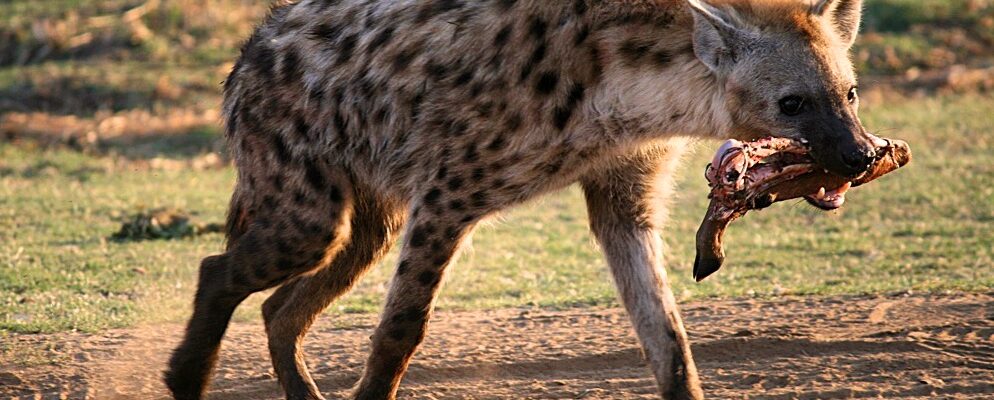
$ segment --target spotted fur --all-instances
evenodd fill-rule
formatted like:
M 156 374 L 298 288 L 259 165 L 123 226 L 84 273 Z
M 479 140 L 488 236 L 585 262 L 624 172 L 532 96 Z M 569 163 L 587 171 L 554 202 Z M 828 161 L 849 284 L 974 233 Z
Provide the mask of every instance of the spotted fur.
M 185 337 L 170 361 L 166 382 L 176 399 L 201 399 L 232 311 L 248 294 L 279 286 L 263 307 L 270 352 L 281 385 L 290 399 L 322 399 L 303 361 L 300 342 L 316 316 L 361 277 L 385 253 L 403 228 L 407 237 L 365 371 L 353 394 L 356 399 L 392 399 L 409 361 L 425 333 L 439 286 L 458 249 L 481 218 L 578 181 L 585 190 L 593 233 L 601 243 L 664 398 L 701 398 L 700 386 L 673 296 L 666 282 L 658 234 L 673 174 L 688 139 L 737 137 L 776 132 L 803 137 L 800 129 L 771 114 L 771 103 L 801 73 L 815 83 L 800 85 L 830 104 L 853 78 L 846 53 L 858 21 L 859 0 L 770 0 L 702 2 L 698 0 L 305 0 L 276 7 L 248 40 L 224 87 L 225 134 L 239 172 L 230 207 L 227 251 L 203 260 L 192 316 Z

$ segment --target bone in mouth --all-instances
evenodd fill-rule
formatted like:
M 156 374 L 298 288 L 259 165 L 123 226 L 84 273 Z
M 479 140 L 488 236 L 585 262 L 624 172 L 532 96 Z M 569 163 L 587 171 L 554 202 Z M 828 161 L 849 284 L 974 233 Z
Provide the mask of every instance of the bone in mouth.
M 705 174 L 711 188 L 709 208 L 697 233 L 697 253 L 693 271 L 695 280 L 700 281 L 717 271 L 722 265 L 724 258 L 722 236 L 729 223 L 745 214 L 749 210 L 765 208 L 776 202 L 804 197 L 810 204 L 829 211 L 844 205 L 846 192 L 851 188 L 872 181 L 907 164 L 911 159 L 911 150 L 906 142 L 873 137 L 877 156 L 868 171 L 856 178 L 852 179 L 829 173 L 812 159 L 806 146 L 795 140 L 784 138 L 765 138 L 750 142 L 728 140 L 720 147 Z

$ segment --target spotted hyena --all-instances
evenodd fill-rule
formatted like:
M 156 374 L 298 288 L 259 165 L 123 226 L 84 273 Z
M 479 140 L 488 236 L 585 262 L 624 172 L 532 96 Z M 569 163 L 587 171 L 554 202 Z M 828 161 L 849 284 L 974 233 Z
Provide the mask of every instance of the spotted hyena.
M 861 0 L 499 0 L 304 0 L 277 7 L 248 40 L 225 85 L 226 136 L 239 173 L 230 205 L 225 252 L 202 260 L 192 319 L 169 364 L 166 381 L 176 399 L 201 398 L 232 312 L 251 293 L 280 286 L 262 307 L 272 362 L 288 399 L 322 399 L 305 365 L 300 341 L 318 314 L 352 286 L 386 252 L 402 230 L 405 241 L 363 376 L 354 390 L 355 399 L 392 399 L 408 364 L 423 337 L 446 268 L 481 218 L 578 181 L 586 197 L 591 229 L 601 245 L 663 398 L 703 397 L 675 301 L 662 265 L 662 244 L 658 233 L 674 171 L 689 139 L 782 135 L 807 140 L 816 159 L 831 171 L 849 176 L 866 169 L 871 145 L 856 115 L 855 77 L 847 54 L 859 26 Z

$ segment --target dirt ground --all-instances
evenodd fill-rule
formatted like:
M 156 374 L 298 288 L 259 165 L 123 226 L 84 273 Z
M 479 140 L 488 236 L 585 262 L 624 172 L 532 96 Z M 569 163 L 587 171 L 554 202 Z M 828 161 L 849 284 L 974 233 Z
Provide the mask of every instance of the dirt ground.
M 771 300 L 701 301 L 682 305 L 693 348 L 710 399 L 825 399 L 829 398 L 994 399 L 994 294 L 974 294 L 812 298 L 788 297 Z M 548 398 L 621 399 L 654 398 L 654 386 L 623 310 L 614 308 L 556 311 L 515 309 L 483 312 L 438 312 L 426 340 L 403 383 L 399 397 L 423 399 L 521 399 Z M 103 334 L 9 335 L 6 354 L 29 354 L 58 362 L 18 366 L 14 359 L 0 360 L 0 398 L 31 399 L 43 398 L 154 399 L 166 397 L 159 377 L 170 348 L 177 342 L 182 326 L 168 325 L 109 331 Z M 369 346 L 368 337 L 376 320 L 373 316 L 323 317 L 309 335 L 306 347 L 313 373 L 327 398 L 341 398 L 357 378 Z M 261 324 L 233 324 L 227 336 L 209 399 L 278 399 L 282 397 L 270 368 Z

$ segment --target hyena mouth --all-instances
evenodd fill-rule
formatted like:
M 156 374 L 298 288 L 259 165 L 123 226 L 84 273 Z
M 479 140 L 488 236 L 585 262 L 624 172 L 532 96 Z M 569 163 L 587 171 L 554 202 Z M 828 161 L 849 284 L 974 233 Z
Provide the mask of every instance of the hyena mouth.
M 853 179 L 832 174 L 815 162 L 806 146 L 798 141 L 785 138 L 765 138 L 750 142 L 728 140 L 719 148 L 705 174 L 711 188 L 709 209 L 697 234 L 697 257 L 695 261 L 694 276 L 699 281 L 719 269 L 724 257 L 721 240 L 724 230 L 731 221 L 742 216 L 749 210 L 765 208 L 776 202 L 799 198 L 803 198 L 816 207 L 826 210 L 833 210 L 842 206 L 849 189 L 872 181 L 907 164 L 912 156 L 907 142 L 871 137 L 877 146 L 876 157 L 867 172 Z

